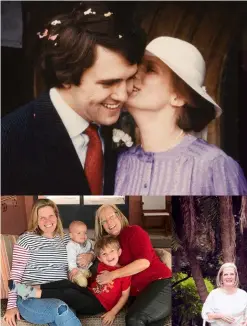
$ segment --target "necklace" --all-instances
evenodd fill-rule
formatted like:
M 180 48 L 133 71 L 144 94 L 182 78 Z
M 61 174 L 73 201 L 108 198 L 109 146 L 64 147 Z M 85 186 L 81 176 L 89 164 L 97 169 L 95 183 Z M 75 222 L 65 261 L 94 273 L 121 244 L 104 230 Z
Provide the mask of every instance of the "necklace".
M 181 130 L 181 131 L 174 139 L 166 149 L 166 152 L 168 150 L 175 145 L 176 141 L 180 138 L 185 134 L 183 130 Z

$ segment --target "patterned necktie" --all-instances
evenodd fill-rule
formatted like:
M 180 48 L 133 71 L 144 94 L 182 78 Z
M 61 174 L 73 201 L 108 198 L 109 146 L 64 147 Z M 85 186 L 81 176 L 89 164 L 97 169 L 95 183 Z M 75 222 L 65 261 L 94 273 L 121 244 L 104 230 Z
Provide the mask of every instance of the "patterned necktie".
M 89 141 L 86 156 L 85 164 L 84 168 L 85 174 L 87 178 L 92 195 L 101 195 L 103 191 L 103 156 L 102 145 L 101 140 L 98 133 L 98 126 L 90 124 L 84 132 L 89 137 Z

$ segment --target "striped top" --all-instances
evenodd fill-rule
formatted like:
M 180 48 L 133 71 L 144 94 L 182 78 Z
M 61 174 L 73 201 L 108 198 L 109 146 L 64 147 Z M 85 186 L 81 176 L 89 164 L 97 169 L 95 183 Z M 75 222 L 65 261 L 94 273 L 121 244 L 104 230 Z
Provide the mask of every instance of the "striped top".
M 247 183 L 242 170 L 237 162 L 227 155 L 220 149 L 214 145 L 209 144 L 203 140 L 187 134 L 178 145 L 164 152 L 146 152 L 139 146 L 133 147 L 120 155 L 117 168 L 115 184 L 115 195 L 247 195 Z
M 66 245 L 69 240 L 69 236 L 65 235 L 63 239 L 58 235 L 51 239 L 29 232 L 27 232 L 19 237 L 14 247 L 13 252 L 12 268 L 10 276 L 10 279 L 16 282 L 31 285 L 47 283 L 64 279 L 67 279 L 68 275 L 68 267 Z M 10 290 L 9 293 L 7 309 L 16 307 L 17 294 Z

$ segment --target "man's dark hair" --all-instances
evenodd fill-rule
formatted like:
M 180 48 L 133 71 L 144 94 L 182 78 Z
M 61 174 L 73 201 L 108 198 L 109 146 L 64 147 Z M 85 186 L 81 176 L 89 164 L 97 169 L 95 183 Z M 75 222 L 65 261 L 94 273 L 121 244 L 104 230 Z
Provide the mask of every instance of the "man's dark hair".
M 104 3 L 87 3 L 85 2 L 78 7 L 67 14 L 56 16 L 46 25 L 43 31 L 39 33 L 39 40 L 41 47 L 40 64 L 47 86 L 62 88 L 64 84 L 79 86 L 83 72 L 89 68 L 94 64 L 96 57 L 96 45 L 102 46 L 122 55 L 130 64 L 139 64 L 143 56 L 146 44 L 146 35 L 144 31 L 132 21 L 126 18 L 126 21 L 119 20 L 117 14 L 111 12 Z

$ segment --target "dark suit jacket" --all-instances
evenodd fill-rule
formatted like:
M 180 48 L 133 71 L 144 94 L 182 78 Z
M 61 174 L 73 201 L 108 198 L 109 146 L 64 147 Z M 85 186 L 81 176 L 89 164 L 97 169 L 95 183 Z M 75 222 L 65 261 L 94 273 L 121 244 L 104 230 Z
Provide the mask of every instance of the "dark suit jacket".
M 54 194 L 67 195 L 72 194 L 90 194 L 89 186 L 79 159 L 69 136 L 58 114 L 51 101 L 48 93 L 44 93 L 39 98 L 16 110 L 2 119 L 2 195 L 15 194 L 33 195 L 38 194 Z M 113 195 L 116 164 L 116 154 L 112 147 L 112 127 L 102 127 L 101 134 L 104 139 L 105 147 L 104 160 L 105 160 L 104 183 L 104 194 Z

